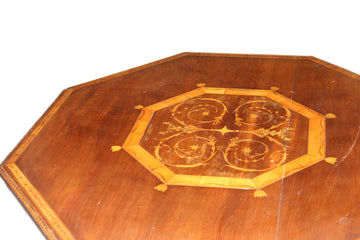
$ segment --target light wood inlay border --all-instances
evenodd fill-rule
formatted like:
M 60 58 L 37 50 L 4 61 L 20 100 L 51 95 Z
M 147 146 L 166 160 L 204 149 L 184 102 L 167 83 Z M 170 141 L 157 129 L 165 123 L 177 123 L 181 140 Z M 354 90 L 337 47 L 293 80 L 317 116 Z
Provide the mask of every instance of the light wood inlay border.
M 27 210 L 43 233 L 48 239 L 60 239 L 73 240 L 74 238 L 69 230 L 37 190 L 31 183 L 29 179 L 23 174 L 16 164 L 16 161 L 40 132 L 61 106 L 71 94 L 74 90 L 68 89 L 63 91 L 55 101 L 27 134 L 14 150 L 2 164 L 0 168 L 0 174 L 8 185 L 13 191 L 26 210 Z
M 225 88 L 205 87 L 205 84 L 194 90 L 154 104 L 143 108 L 129 135 L 124 143 L 123 148 L 126 151 L 165 184 L 170 185 L 198 186 L 203 187 L 235 188 L 238 189 L 253 189 L 255 190 L 263 188 L 325 159 L 325 144 L 326 140 L 325 133 L 325 115 L 319 113 L 276 92 L 277 88 L 272 88 L 275 90 L 253 89 L 239 89 Z M 222 95 L 227 94 L 231 95 L 264 96 L 283 105 L 308 119 L 309 123 L 308 144 L 308 152 L 304 155 L 298 158 L 290 160 L 279 166 L 255 177 L 253 179 L 243 178 L 186 175 L 176 174 L 168 169 L 166 166 L 140 146 L 140 142 L 154 113 L 161 109 L 166 108 L 195 97 L 200 96 L 204 94 L 214 94 Z

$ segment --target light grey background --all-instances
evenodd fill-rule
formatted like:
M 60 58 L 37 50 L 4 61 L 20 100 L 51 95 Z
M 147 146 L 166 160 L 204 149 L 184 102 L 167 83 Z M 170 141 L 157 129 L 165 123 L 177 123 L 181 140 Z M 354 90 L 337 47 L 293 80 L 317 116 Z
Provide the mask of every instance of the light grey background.
M 297 55 L 312 55 L 360 74 L 360 37 L 359 33 L 360 17 L 358 4 L 354 1 L 251 1 L 247 3 L 239 1 L 132 1 L 15 1 L 0 1 L 0 107 L 1 111 L 0 124 L 0 160 L 3 160 L 64 88 L 105 76 L 185 51 L 235 53 L 281 54 Z M 0 179 L 0 234 L 2 239 L 43 239 L 41 233 L 2 181 Z

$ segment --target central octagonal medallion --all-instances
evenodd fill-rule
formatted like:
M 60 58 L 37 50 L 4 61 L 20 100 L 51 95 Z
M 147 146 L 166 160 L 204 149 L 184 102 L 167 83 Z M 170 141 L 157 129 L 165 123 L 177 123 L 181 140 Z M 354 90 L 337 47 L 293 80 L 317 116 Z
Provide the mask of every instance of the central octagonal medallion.
M 166 185 L 179 185 L 250 189 L 258 190 L 268 185 L 321 161 L 325 158 L 325 116 L 302 105 L 278 93 L 274 90 L 258 90 L 201 87 L 193 91 L 154 104 L 143 108 L 131 132 L 122 147 Z

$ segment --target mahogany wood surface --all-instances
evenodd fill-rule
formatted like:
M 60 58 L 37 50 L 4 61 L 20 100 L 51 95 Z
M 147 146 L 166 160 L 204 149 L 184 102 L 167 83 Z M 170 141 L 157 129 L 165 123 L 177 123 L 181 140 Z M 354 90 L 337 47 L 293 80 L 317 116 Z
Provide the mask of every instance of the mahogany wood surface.
M 1 176 L 33 218 L 47 239 L 229 239 L 360 239 L 360 152 L 359 143 L 360 121 L 360 76 L 313 57 L 298 56 L 246 55 L 197 53 L 183 53 L 172 57 L 66 89 L 40 119 L 2 164 L 0 170 Z M 227 110 L 220 122 L 210 122 L 213 115 L 204 106 L 214 110 L 217 115 L 223 105 Z M 257 126 L 254 122 L 270 119 L 269 111 L 281 115 L 269 125 Z M 241 104 L 249 104 L 250 108 L 243 111 L 246 116 L 240 119 Z M 237 148 L 229 148 L 231 142 L 238 144 Z M 201 105 L 200 109 L 190 110 L 196 104 Z M 175 124 L 178 128 L 171 130 L 169 123 Z M 199 134 L 191 140 L 182 141 L 195 134 Z M 260 144 L 269 141 L 269 149 Z M 277 129 L 270 127 L 284 121 Z M 185 166 L 199 163 L 199 166 Z M 175 147 L 178 151 L 175 159 Z M 197 154 L 205 158 L 196 158 Z

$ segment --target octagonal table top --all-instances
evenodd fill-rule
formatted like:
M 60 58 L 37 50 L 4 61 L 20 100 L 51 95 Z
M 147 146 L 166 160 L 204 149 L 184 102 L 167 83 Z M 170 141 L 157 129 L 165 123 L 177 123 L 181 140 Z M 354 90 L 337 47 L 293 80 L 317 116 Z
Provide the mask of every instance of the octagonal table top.
M 314 57 L 302 56 L 252 55 L 195 53 L 183 53 L 165 59 L 66 89 L 59 96 L 1 165 L 0 174 L 47 239 L 311 239 L 360 239 L 360 163 L 359 139 L 360 125 L 360 76 Z

